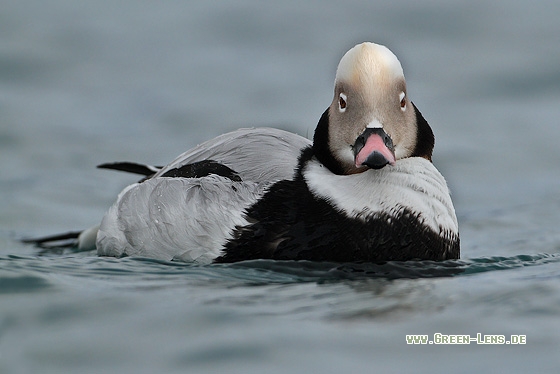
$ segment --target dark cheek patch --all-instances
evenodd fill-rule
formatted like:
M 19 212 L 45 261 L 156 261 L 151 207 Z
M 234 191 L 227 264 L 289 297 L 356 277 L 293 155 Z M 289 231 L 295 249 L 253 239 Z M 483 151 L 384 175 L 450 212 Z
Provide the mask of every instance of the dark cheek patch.
M 420 112 L 415 105 L 411 102 L 412 106 L 414 109 L 416 118 L 417 126 L 417 140 L 416 145 L 413 152 L 412 157 L 422 157 L 430 161 L 432 158 L 432 154 L 435 143 L 435 138 L 433 132 L 431 128 Z

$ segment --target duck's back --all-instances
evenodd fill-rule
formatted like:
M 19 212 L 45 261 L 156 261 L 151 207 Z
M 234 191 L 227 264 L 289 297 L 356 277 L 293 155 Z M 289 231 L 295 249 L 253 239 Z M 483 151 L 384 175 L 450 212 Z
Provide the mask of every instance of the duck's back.
M 204 160 L 213 160 L 230 168 L 236 172 L 243 181 L 266 182 L 272 182 L 284 179 L 292 179 L 301 149 L 310 145 L 311 141 L 299 135 L 275 128 L 243 128 L 219 136 L 203 143 L 183 153 L 162 169 L 155 176 L 160 176 L 172 169 Z

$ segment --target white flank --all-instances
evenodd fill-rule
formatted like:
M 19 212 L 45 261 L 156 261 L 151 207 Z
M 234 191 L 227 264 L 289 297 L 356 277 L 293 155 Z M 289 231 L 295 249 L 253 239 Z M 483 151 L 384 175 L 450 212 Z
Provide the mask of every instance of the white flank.
M 292 178 L 301 149 L 312 143 L 308 140 L 295 134 L 273 128 L 240 129 L 210 140 L 182 154 L 162 169 L 152 179 L 130 185 L 123 190 L 105 215 L 99 228 L 96 245 L 100 256 L 139 256 L 167 260 L 180 260 L 188 262 L 209 263 L 220 254 L 224 244 L 230 237 L 235 226 L 242 226 L 247 224 L 244 218 L 245 209 L 254 203 L 262 194 L 266 187 L 278 180 Z M 244 182 L 234 182 L 227 178 L 212 175 L 200 178 L 178 178 L 160 177 L 168 171 L 201 160 L 215 160 L 235 170 Z M 91 245 L 93 235 L 80 237 L 80 244 Z
M 123 191 L 104 217 L 99 229 L 97 240 L 98 254 L 104 256 L 134 256 L 147 257 L 165 260 L 179 260 L 187 262 L 208 263 L 220 255 L 224 244 L 231 236 L 235 226 L 245 226 L 247 222 L 244 217 L 244 211 L 262 195 L 263 187 L 256 183 L 234 182 L 227 178 L 211 175 L 203 178 L 154 178 L 138 184 L 131 185 Z

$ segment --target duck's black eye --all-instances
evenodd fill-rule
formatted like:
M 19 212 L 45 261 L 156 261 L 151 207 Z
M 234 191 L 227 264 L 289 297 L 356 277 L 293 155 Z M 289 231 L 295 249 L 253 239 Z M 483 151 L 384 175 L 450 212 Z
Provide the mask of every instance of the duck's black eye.
M 340 112 L 344 112 L 346 110 L 347 104 L 346 100 L 347 98 L 345 94 L 344 93 L 340 93 L 339 98 L 339 110 Z
M 405 111 L 406 109 L 406 96 L 404 92 L 401 92 L 400 96 L 399 94 L 400 100 L 400 107 L 402 111 Z

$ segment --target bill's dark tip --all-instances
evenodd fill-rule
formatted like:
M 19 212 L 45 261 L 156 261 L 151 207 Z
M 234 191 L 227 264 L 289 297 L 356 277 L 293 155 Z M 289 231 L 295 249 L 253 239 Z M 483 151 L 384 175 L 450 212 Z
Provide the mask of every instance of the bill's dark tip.
M 367 159 L 361 164 L 370 167 L 368 168 L 376 169 L 380 169 L 389 164 L 389 161 L 380 153 L 376 151 L 373 152 L 373 153 L 369 155 Z

